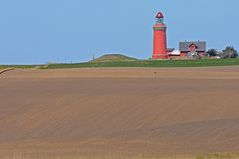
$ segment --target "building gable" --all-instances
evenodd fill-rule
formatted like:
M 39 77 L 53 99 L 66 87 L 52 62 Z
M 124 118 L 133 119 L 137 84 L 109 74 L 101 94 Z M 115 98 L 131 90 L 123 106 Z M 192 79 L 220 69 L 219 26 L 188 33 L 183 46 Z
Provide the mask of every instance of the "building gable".
M 204 41 L 193 41 L 189 42 L 185 41 L 186 42 L 180 42 L 179 45 L 179 50 L 182 52 L 189 52 L 193 51 L 200 52 L 206 52 L 206 42 Z

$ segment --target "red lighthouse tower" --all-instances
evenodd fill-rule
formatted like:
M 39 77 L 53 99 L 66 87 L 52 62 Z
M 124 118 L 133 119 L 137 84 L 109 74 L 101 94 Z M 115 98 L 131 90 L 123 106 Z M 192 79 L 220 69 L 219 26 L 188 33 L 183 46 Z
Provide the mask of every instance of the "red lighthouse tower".
M 156 23 L 153 27 L 154 33 L 154 43 L 153 54 L 152 58 L 155 59 L 167 59 L 168 57 L 167 48 L 166 33 L 167 27 L 164 23 L 164 14 L 163 16 L 162 12 L 158 12 L 156 16 Z

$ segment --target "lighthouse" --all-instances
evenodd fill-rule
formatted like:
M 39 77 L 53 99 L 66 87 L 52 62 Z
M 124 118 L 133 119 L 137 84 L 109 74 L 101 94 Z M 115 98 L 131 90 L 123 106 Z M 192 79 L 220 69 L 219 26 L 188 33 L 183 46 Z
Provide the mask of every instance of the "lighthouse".
M 156 16 L 156 23 L 153 27 L 154 35 L 154 39 L 153 54 L 152 58 L 155 59 L 168 59 L 167 47 L 166 34 L 167 27 L 164 23 L 164 16 L 162 12 L 158 12 Z

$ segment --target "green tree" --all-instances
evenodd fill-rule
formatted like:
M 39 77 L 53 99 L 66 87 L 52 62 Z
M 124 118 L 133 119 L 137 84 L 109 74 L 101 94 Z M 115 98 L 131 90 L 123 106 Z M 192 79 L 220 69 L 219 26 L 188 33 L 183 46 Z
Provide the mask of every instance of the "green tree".
M 212 57 L 213 56 L 217 56 L 217 50 L 213 49 L 209 49 L 206 53 L 208 56 Z
M 238 53 L 236 49 L 235 48 L 231 46 L 227 46 L 223 51 L 222 56 L 222 58 L 237 58 L 238 57 Z

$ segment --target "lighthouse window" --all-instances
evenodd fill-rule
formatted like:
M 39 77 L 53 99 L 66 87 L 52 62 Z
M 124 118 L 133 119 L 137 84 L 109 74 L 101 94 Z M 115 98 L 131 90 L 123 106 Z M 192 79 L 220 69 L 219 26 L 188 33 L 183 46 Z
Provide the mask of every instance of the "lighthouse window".
M 163 18 L 160 18 L 159 21 L 161 23 L 163 23 Z

